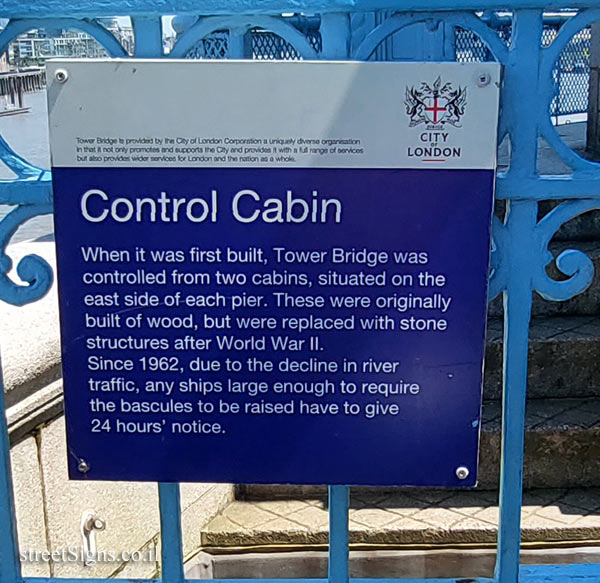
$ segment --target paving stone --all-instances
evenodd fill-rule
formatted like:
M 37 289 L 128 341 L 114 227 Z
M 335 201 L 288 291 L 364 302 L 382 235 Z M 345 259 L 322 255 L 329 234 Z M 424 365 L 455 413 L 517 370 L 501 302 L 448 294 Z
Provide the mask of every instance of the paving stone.
M 309 507 L 291 514 L 287 515 L 287 517 L 292 519 L 307 527 L 309 530 L 316 529 L 316 530 L 321 529 L 327 526 L 329 522 L 329 515 L 326 508 L 317 506 L 309 506 Z
M 248 533 L 237 524 L 233 522 L 228 518 L 220 514 L 212 520 L 207 527 L 206 532 L 203 533 L 202 542 L 203 546 L 242 546 L 247 543 L 248 539 L 247 537 Z
M 64 428 L 64 419 L 59 419 L 41 431 L 41 461 L 46 494 L 48 531 L 51 550 L 59 550 L 71 547 L 81 548 L 80 524 L 82 513 L 91 508 L 106 522 L 106 530 L 96 534 L 98 551 L 137 551 L 150 541 L 159 530 L 157 486 L 153 483 L 95 482 L 69 481 L 67 475 L 67 457 Z M 54 577 L 107 577 L 119 567 L 119 561 L 115 563 L 98 563 L 90 568 L 74 562 L 54 563 Z
M 236 499 L 245 499 L 250 497 L 259 499 L 266 499 L 270 500 L 277 498 L 286 500 L 293 499 L 300 499 L 305 500 L 308 504 L 312 500 L 327 496 L 327 486 L 318 486 L 290 485 L 280 484 L 275 488 L 271 485 L 253 484 L 235 485 L 235 495 Z
M 576 489 L 568 490 L 561 498 L 562 502 L 572 507 L 591 513 L 600 513 L 600 491 L 596 490 Z
M 327 538 L 327 526 L 311 528 L 307 523 L 301 522 L 308 520 L 306 516 L 297 516 L 294 521 L 273 515 L 273 519 L 265 523 L 260 527 L 250 528 L 241 528 L 238 522 L 234 522 L 228 517 L 221 515 L 212 520 L 202 532 L 202 539 L 203 547 L 226 546 L 237 546 L 283 544 L 292 544 L 299 541 L 303 544 L 320 543 Z M 243 515 L 248 511 L 240 505 L 245 503 L 233 502 L 230 507 L 230 515 L 235 516 L 238 511 Z M 318 507 L 313 507 L 314 511 L 318 513 Z M 238 520 L 243 521 L 244 517 Z
M 453 494 L 453 492 L 448 490 L 424 489 L 411 489 L 406 491 L 409 497 L 426 503 L 426 507 L 434 505 L 441 505 L 446 500 L 450 498 Z
M 362 508 L 368 508 L 373 504 L 378 508 L 386 508 L 389 512 L 405 518 L 414 515 L 421 509 L 428 507 L 429 504 L 412 496 L 405 495 L 399 492 L 395 492 L 386 496 L 383 500 L 370 503 L 367 494 L 362 504 Z M 351 504 L 353 504 L 355 499 L 361 497 L 361 493 L 351 496 Z M 354 514 L 351 509 L 350 515 L 353 519 Z
M 19 544 L 19 548 L 21 552 L 47 551 L 46 531 L 46 521 L 44 513 L 44 506 L 43 493 L 36 440 L 31 437 L 11 448 L 11 459 Z M 27 577 L 49 577 L 51 574 L 48 562 L 41 561 L 35 562 L 25 560 L 22 564 L 23 575 Z
M 357 509 L 365 507 L 366 505 L 379 504 L 384 504 L 389 497 L 391 495 L 377 487 L 364 487 L 361 491 L 365 498 L 359 494 L 352 497 L 351 504 L 351 508 Z
M 309 527 L 299 523 L 298 521 L 282 518 L 276 518 L 276 519 L 267 523 L 264 528 L 268 539 L 274 542 L 278 540 L 278 533 L 282 531 L 282 530 L 288 533 L 288 538 L 282 541 L 284 544 L 292 541 L 299 536 L 308 537 L 310 531 Z
M 539 508 L 547 505 L 556 503 L 564 497 L 569 490 L 564 488 L 555 488 L 551 489 L 528 490 L 523 493 L 523 513 L 530 513 L 534 512 Z M 585 490 L 594 492 L 598 490 Z
M 276 506 L 276 514 L 282 517 L 285 517 L 292 513 L 297 512 L 311 506 L 307 501 L 301 500 L 280 500 Z M 256 502 L 256 507 L 269 511 L 274 508 L 271 501 L 267 501 L 265 502 Z
M 487 492 L 469 491 L 450 493 L 450 497 L 438 499 L 425 507 L 413 496 L 417 491 L 406 489 L 388 498 L 387 507 L 382 507 L 377 499 L 370 505 L 367 495 L 359 494 L 368 507 L 356 510 L 350 514 L 350 539 L 353 544 L 403 545 L 408 544 L 493 544 L 497 536 L 498 507 Z M 203 535 L 205 549 L 237 546 L 250 547 L 265 545 L 289 545 L 328 544 L 328 528 L 322 526 L 324 508 L 320 500 L 291 514 L 285 501 L 235 502 L 227 509 L 227 517 L 219 516 L 209 523 Z M 525 495 L 522 513 L 523 542 L 552 541 L 573 542 L 597 540 L 600 530 L 600 514 L 597 510 L 600 497 L 600 489 L 555 489 L 536 490 L 534 495 Z M 238 525 L 244 521 L 238 515 L 247 515 L 249 506 L 267 505 L 272 514 L 287 513 L 287 520 L 279 519 L 247 529 Z M 406 508 L 408 516 L 402 516 L 398 508 Z
M 243 528 L 252 529 L 262 525 L 264 525 L 276 519 L 277 515 L 255 505 L 245 505 L 238 507 L 234 505 L 231 505 L 224 510 L 223 515 L 224 516 Z
M 188 557 L 196 553 L 202 544 L 202 528 L 211 520 L 226 508 L 234 500 L 234 486 L 229 484 L 181 484 L 182 528 L 183 557 Z
M 526 417 L 524 484 L 525 488 L 592 487 L 600 485 L 600 414 L 589 411 L 591 400 L 563 399 L 529 400 Z M 484 407 L 487 417 L 493 420 L 482 423 L 479 482 L 482 489 L 494 489 L 498 483 L 500 456 L 500 416 L 494 413 L 500 411 L 500 404 L 496 402 L 485 402 Z
M 365 508 L 355 511 L 352 515 L 352 521 L 357 524 L 371 528 L 385 527 L 390 524 L 401 520 L 398 515 L 382 508 L 376 506 L 372 508 Z
M 570 525 L 577 523 L 585 513 L 581 509 L 569 506 L 561 500 L 559 503 L 546 506 L 537 509 L 534 513 L 537 518 L 541 517 L 547 519 L 563 524 Z
M 480 511 L 474 513 L 474 517 L 482 521 L 493 525 L 497 525 L 499 521 L 499 508 L 494 504 Z
M 157 536 L 139 551 L 143 554 L 143 559 L 138 561 L 131 560 L 127 563 L 122 565 L 114 572 L 110 576 L 111 579 L 156 579 L 158 575 L 160 567 L 160 550 L 159 537 Z
M 466 515 L 451 506 L 444 505 L 442 506 L 430 506 L 422 509 L 411 517 L 413 519 L 423 523 L 430 528 L 437 529 L 444 531 L 451 529 L 453 525 L 461 521 Z

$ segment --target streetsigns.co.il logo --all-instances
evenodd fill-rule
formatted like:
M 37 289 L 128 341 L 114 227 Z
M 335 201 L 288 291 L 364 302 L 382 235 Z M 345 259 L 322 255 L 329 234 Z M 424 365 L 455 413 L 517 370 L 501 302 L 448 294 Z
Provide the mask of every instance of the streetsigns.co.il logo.
M 457 158 L 461 156 L 461 148 L 450 144 L 451 128 L 460 128 L 467 103 L 467 87 L 455 86 L 449 82 L 442 83 L 442 78 L 438 77 L 431 85 L 423 81 L 418 88 L 414 86 L 406 87 L 405 98 L 406 112 L 409 118 L 409 127 L 413 128 L 423 125 L 423 131 L 418 135 L 419 145 L 408 147 L 407 156 L 419 158 L 424 162 L 446 162 L 448 158 Z

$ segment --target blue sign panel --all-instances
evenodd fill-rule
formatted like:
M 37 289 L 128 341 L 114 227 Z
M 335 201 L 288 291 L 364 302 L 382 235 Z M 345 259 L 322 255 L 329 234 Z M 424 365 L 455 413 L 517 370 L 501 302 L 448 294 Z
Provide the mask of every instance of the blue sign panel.
M 68 155 L 55 155 L 53 172 L 60 308 L 70 477 L 77 479 L 439 486 L 472 486 L 476 483 L 494 163 L 465 168 L 452 159 L 467 146 L 451 140 L 455 125 L 440 122 L 449 103 L 436 95 L 433 120 L 426 119 L 402 154 L 404 160 L 412 147 L 432 150 L 411 167 L 372 167 L 372 161 L 350 165 L 347 150 L 361 150 L 368 157 L 368 139 L 355 130 L 329 138 L 315 132 L 292 137 L 290 131 L 253 138 L 248 130 L 228 139 L 214 134 L 150 137 L 135 133 L 133 125 L 116 137 L 78 130 Z M 276 163 L 268 158 L 302 158 L 302 148 L 343 156 L 344 164 Z M 405 128 L 416 126 L 415 116 L 403 111 Z M 55 123 L 53 144 L 67 140 Z M 191 162 L 191 156 L 206 157 L 208 163 Z M 239 161 L 244 156 L 266 164 Z

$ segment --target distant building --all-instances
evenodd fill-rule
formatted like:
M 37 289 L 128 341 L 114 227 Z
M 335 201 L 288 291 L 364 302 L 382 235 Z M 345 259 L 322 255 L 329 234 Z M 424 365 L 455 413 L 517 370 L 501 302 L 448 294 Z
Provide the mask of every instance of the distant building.
M 76 58 L 102 58 L 108 56 L 105 50 L 97 41 L 87 34 L 79 31 L 65 30 L 58 36 L 49 36 L 44 29 L 37 29 L 21 35 L 10 44 L 9 51 L 9 62 L 18 68 L 30 66 L 41 66 L 46 59 L 57 57 Z M 134 40 L 133 31 L 131 27 L 120 26 L 116 19 L 104 19 L 102 23 L 119 41 L 129 54 L 133 54 Z
M 5 53 L 0 54 L 0 73 L 5 72 L 9 70 L 8 59 L 8 55 L 5 51 Z M 0 19 L 0 30 L 1 30 L 5 27 L 8 22 L 8 19 Z

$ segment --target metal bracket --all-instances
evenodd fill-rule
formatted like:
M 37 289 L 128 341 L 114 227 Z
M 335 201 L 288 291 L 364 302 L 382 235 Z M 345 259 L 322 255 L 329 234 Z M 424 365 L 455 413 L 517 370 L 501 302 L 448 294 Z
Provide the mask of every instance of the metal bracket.
M 83 559 L 83 566 L 92 566 L 95 562 L 94 557 L 96 556 L 97 550 L 95 536 L 95 531 L 103 531 L 106 527 L 105 521 L 98 516 L 94 510 L 85 510 L 82 515 L 80 525 L 80 529 L 82 537 Z

